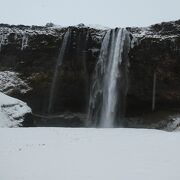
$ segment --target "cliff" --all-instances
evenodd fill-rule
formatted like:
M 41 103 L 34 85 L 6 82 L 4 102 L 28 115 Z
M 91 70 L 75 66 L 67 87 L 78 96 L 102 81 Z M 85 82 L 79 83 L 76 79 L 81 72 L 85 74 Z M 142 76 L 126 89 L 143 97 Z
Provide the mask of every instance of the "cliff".
M 180 103 L 180 70 L 180 21 L 173 22 L 169 22 L 158 24 L 153 25 L 147 28 L 128 28 L 137 39 L 136 44 L 130 53 L 130 65 L 131 63 L 130 72 L 130 76 L 129 101 L 129 105 L 132 103 L 134 110 L 142 111 L 150 109 L 152 101 L 153 80 L 154 72 L 156 75 L 156 109 L 162 109 L 166 108 L 179 107 Z
M 63 40 L 63 36 L 67 29 L 71 29 L 71 36 L 70 41 L 66 50 L 62 68 L 57 84 L 62 87 L 57 87 L 57 96 L 58 101 L 55 102 L 55 106 L 54 112 L 70 111 L 75 112 L 85 112 L 88 99 L 87 96 L 90 83 L 90 78 L 97 60 L 99 50 L 101 45 L 101 41 L 105 31 L 93 29 L 86 27 L 70 27 L 64 28 L 42 27 L 15 26 L 3 25 L 1 23 L 0 28 L 0 45 L 1 49 L 0 56 L 0 71 L 9 71 L 18 73 L 18 78 L 25 82 L 29 89 L 23 93 L 21 91 L 16 85 L 11 88 L 11 92 L 6 93 L 8 94 L 17 97 L 27 102 L 32 108 L 34 113 L 46 114 L 47 110 L 51 86 L 55 67 L 61 45 Z
M 48 109 L 49 99 L 55 67 L 65 32 L 69 29 L 71 30 L 70 39 L 66 48 L 62 65 L 58 75 L 57 86 L 55 93 L 56 98 L 54 104 L 53 115 L 64 112 L 81 113 L 87 113 L 92 76 L 99 54 L 102 41 L 107 29 L 99 29 L 88 27 L 81 25 L 74 27 L 67 27 L 63 28 L 55 27 L 25 26 L 21 25 L 17 26 L 12 25 L 0 24 L 0 70 L 6 80 L 4 84 L 11 82 L 11 86 L 5 87 L 0 84 L 1 91 L 7 94 L 25 101 L 31 107 L 34 114 L 44 115 L 48 114 Z M 180 102 L 180 20 L 178 21 L 161 23 L 145 28 L 127 28 L 131 33 L 132 46 L 129 55 L 130 64 L 129 69 L 129 87 L 126 106 L 126 117 L 132 117 L 146 113 L 151 112 L 152 100 L 153 77 L 156 73 L 156 103 L 155 110 L 162 110 L 172 108 L 179 108 Z M 10 77 L 13 73 L 16 74 L 15 81 Z

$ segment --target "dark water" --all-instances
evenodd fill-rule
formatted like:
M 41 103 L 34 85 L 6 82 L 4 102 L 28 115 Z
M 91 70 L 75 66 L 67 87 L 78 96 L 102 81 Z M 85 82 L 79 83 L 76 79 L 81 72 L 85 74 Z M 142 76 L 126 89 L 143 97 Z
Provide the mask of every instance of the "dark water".
M 86 116 L 85 114 L 75 113 L 62 113 L 62 114 L 50 116 L 48 115 L 33 115 L 34 125 L 36 127 L 84 127 L 85 125 Z

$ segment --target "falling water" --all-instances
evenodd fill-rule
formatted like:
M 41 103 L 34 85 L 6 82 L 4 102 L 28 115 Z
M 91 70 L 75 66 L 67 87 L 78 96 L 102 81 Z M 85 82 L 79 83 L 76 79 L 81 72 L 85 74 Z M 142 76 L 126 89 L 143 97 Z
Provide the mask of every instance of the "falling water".
M 70 30 L 67 30 L 67 31 L 64 36 L 61 48 L 60 49 L 59 56 L 58 56 L 56 65 L 53 79 L 51 88 L 50 92 L 49 103 L 48 109 L 48 113 L 51 113 L 52 107 L 54 102 L 54 98 L 56 86 L 58 76 L 60 67 L 61 67 L 63 60 L 65 52 L 69 38 L 70 34 Z
M 128 53 L 130 46 L 130 42 L 129 33 L 124 29 L 112 29 L 114 30 L 109 30 L 106 34 L 102 43 L 99 59 L 96 66 L 95 74 L 90 96 L 89 115 L 89 122 L 92 122 L 95 126 L 104 127 L 113 127 L 117 124 L 122 124 L 121 120 L 124 107 L 124 103 L 127 90 L 127 81 Z
M 21 50 L 24 50 L 28 45 L 28 37 L 26 33 L 24 31 L 22 34 L 22 39 Z
M 2 46 L 7 44 L 8 43 L 8 39 L 7 34 L 2 33 L 1 35 L 0 33 L 0 53 L 2 49 Z

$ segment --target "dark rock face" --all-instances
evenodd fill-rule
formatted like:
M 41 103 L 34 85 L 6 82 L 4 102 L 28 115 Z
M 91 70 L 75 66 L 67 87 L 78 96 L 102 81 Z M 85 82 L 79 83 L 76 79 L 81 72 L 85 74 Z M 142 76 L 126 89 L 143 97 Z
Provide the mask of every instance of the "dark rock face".
M 153 82 L 153 76 L 155 72 L 157 78 L 156 83 L 156 109 L 160 110 L 166 108 L 180 107 L 180 43 L 180 21 L 173 22 L 165 23 L 154 25 L 147 29 L 143 31 L 143 36 L 141 30 L 143 29 L 137 28 L 135 33 L 135 29 L 131 29 L 132 33 L 138 38 L 139 43 L 131 50 L 130 55 L 130 65 L 131 63 L 130 72 L 130 83 L 128 99 L 129 111 L 132 109 L 137 112 L 142 113 L 151 110 Z M 139 31 L 139 33 L 136 32 Z
M 93 72 L 97 61 L 102 40 L 107 30 L 100 30 L 87 27 L 83 25 L 76 27 L 61 28 L 32 26 L 32 27 L 20 25 L 21 26 L 13 26 L 0 24 L 0 71 L 12 71 L 18 73 L 19 78 L 27 84 L 30 88 L 27 92 L 23 93 L 16 89 L 16 85 L 8 94 L 24 101 L 31 107 L 34 113 L 43 115 L 47 114 L 51 84 L 57 59 L 62 43 L 63 37 L 67 29 L 71 29 L 71 37 L 65 52 L 63 63 L 58 75 L 58 85 L 55 92 L 57 98 L 54 104 L 53 114 L 69 111 L 74 112 L 87 113 L 89 97 L 89 91 Z M 179 21 L 163 23 L 154 25 L 147 28 L 127 28 L 135 38 L 134 46 L 130 51 L 129 55 L 130 59 L 129 78 L 129 89 L 127 97 L 127 101 L 126 116 L 135 116 L 151 111 L 152 101 L 153 76 L 155 72 L 157 77 L 156 92 L 156 110 L 175 107 L 179 109 L 180 103 L 180 19 Z
M 24 118 L 24 120 L 21 124 L 22 127 L 34 127 L 35 126 L 34 121 L 32 114 L 33 113 L 29 113 L 25 114 L 23 118 Z

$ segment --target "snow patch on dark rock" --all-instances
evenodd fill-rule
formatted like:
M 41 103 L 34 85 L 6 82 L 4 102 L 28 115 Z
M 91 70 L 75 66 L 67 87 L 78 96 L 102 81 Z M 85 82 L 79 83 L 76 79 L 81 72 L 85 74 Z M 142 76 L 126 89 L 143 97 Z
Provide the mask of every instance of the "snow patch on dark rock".
M 4 92 L 2 93 L 9 94 L 13 92 L 11 91 L 17 91 L 21 93 L 22 94 L 24 94 L 31 90 L 31 89 L 26 82 L 23 81 L 19 76 L 20 74 L 15 72 L 9 71 L 4 71 L 0 72 L 0 92 Z

